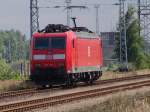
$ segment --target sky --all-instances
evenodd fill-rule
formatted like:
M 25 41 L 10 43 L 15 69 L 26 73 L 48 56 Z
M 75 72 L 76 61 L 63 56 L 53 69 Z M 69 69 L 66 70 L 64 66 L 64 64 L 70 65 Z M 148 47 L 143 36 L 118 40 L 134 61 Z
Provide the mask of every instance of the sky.
M 101 4 L 99 10 L 99 20 L 100 30 L 101 32 L 108 31 L 115 31 L 117 23 L 118 23 L 119 6 L 115 6 L 111 4 L 118 3 L 118 0 L 72 0 L 72 5 L 83 5 L 88 4 L 89 9 L 83 10 L 79 9 L 75 9 L 72 11 L 72 15 L 73 17 L 77 17 L 77 25 L 79 26 L 83 26 L 87 27 L 92 30 L 95 31 L 95 10 L 93 4 Z M 24 34 L 29 38 L 30 36 L 30 0 L 0 0 L 1 1 L 0 6 L 0 30 L 8 30 L 13 29 L 21 31 Z M 43 8 L 39 9 L 39 17 L 40 29 L 44 28 L 47 24 L 53 24 L 57 23 L 66 24 L 66 10 L 64 10 L 64 8 L 55 9 L 51 8 Z M 50 7 L 58 5 L 64 6 L 65 5 L 65 0 L 38 0 L 39 2 L 39 6 L 44 7 Z

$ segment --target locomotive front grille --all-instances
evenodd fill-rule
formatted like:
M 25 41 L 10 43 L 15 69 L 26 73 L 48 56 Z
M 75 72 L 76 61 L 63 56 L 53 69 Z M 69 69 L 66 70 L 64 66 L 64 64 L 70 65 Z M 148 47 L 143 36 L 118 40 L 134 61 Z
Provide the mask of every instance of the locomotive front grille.
M 34 68 L 36 69 L 32 72 L 31 77 L 31 79 L 38 83 L 49 82 L 53 83 L 58 82 L 63 82 L 65 80 L 65 76 L 66 72 L 65 74 L 65 68 L 63 67 L 58 67 L 60 68 L 55 69 L 57 68 L 46 68 L 42 69 L 40 68 Z
M 39 75 L 45 74 L 49 75 L 56 74 L 64 74 L 65 71 L 63 65 L 62 67 L 56 68 L 48 68 L 50 67 L 44 68 L 36 67 L 35 70 L 35 74 L 41 74 Z

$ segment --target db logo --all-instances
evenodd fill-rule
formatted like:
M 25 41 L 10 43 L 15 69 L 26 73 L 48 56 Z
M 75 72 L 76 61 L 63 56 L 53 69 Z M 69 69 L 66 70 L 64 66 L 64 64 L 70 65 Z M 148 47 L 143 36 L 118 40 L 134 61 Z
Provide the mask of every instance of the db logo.
M 92 56 L 91 55 L 91 48 L 92 47 L 88 46 L 88 57 Z
M 52 55 L 48 55 L 47 54 L 46 59 L 50 60 L 54 58 L 53 57 Z

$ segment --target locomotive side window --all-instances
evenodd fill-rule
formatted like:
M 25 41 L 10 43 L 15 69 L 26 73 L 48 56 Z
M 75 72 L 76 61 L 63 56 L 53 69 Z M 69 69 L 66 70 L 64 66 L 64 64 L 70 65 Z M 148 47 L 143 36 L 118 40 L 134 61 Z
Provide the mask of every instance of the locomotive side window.
M 49 38 L 37 38 L 36 37 L 35 42 L 34 48 L 37 49 L 48 49 L 49 47 Z
M 61 37 L 53 37 L 55 38 L 51 38 L 51 48 L 54 49 L 65 49 L 65 38 Z
M 72 45 L 74 49 L 74 40 L 73 38 Z

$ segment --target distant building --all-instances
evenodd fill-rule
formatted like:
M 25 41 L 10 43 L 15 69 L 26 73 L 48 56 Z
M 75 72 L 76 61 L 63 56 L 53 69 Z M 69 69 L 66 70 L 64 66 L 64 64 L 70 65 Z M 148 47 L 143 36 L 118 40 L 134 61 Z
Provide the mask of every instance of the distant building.
M 102 42 L 103 50 L 103 54 L 104 66 L 106 66 L 110 64 L 112 62 L 117 61 L 117 59 L 113 59 L 112 57 L 114 54 L 115 43 L 115 39 L 117 34 L 117 32 L 101 32 Z

